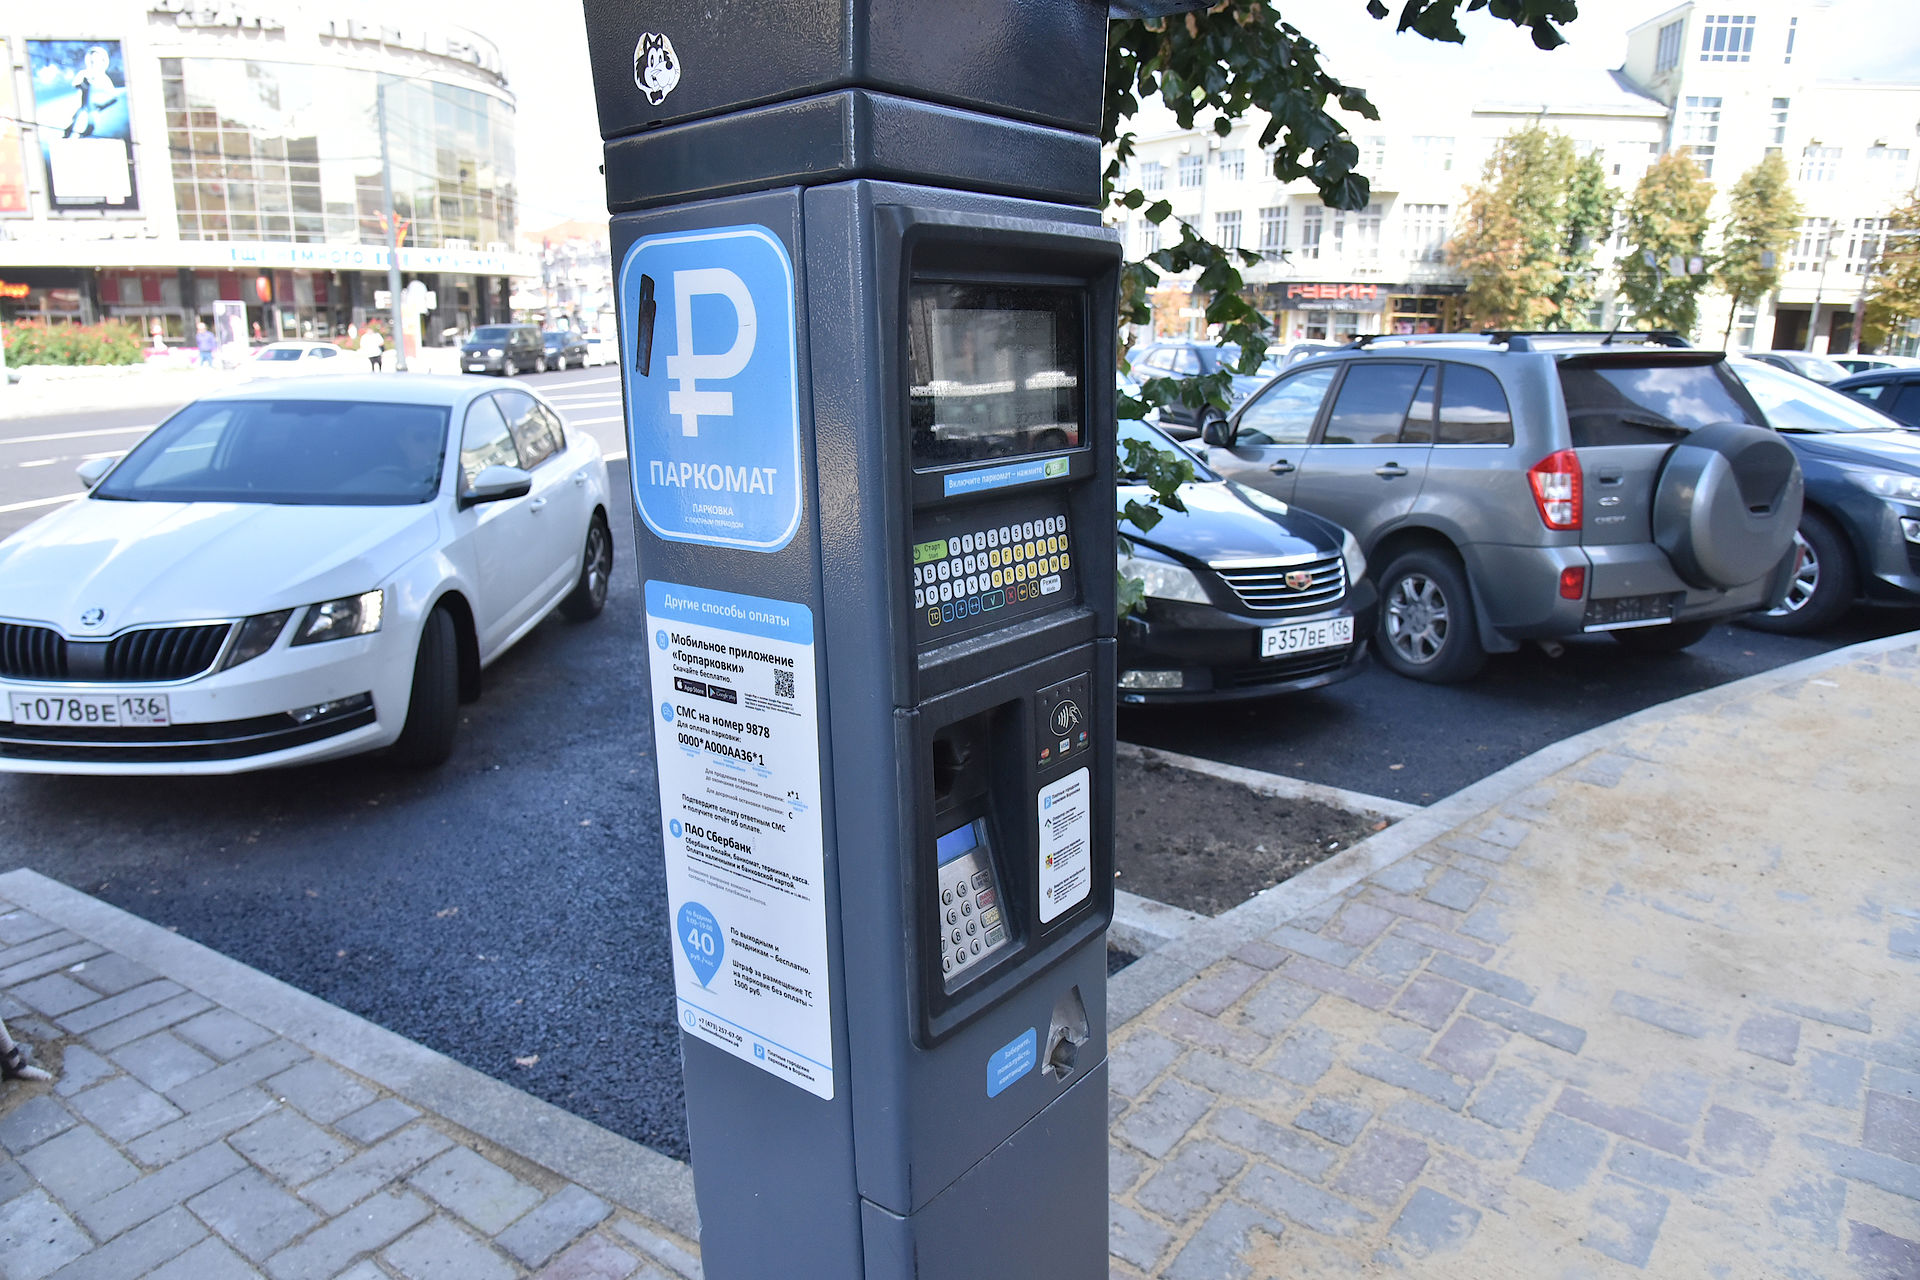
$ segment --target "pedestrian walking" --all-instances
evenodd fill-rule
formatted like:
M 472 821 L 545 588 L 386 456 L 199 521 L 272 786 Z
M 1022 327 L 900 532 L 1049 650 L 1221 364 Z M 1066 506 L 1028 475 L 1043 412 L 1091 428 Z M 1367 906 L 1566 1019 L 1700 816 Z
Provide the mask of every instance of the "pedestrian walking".
M 216 347 L 216 338 L 205 322 L 201 321 L 197 326 L 197 332 L 195 342 L 200 367 L 206 368 L 212 366 Z
M 375 327 L 369 325 L 362 333 L 359 339 L 359 351 L 368 362 L 370 370 L 374 372 L 382 371 L 384 346 L 384 338 Z

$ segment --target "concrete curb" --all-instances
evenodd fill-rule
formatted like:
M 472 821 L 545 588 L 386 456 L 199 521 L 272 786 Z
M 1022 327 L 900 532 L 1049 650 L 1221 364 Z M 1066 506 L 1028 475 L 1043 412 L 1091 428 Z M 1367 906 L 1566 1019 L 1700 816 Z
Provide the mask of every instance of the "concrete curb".
M 1920 644 L 1920 630 L 1850 646 L 1653 706 L 1555 743 L 1424 809 L 1328 860 L 1190 930 L 1112 977 L 1108 991 L 1108 1026 L 1116 1030 L 1243 944 L 1275 929 L 1451 831 L 1507 803 L 1553 775 L 1647 725 L 1703 711 L 1804 680 L 1855 660 Z
M 34 872 L 22 869 L 0 875 L 0 897 L 103 947 L 123 955 L 434 1113 L 692 1241 L 699 1237 L 690 1167 L 573 1115 L 208 948 Z
M 1122 742 L 1116 745 L 1119 758 L 1159 762 L 1243 785 L 1259 793 L 1278 798 L 1309 801 L 1398 822 L 1425 812 L 1423 807 L 1409 803 L 1159 749 Z

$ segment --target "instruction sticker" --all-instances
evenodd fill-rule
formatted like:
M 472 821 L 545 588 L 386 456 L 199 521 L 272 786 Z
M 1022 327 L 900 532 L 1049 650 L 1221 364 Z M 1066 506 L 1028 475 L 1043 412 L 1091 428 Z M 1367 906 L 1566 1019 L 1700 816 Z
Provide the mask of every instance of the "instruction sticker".
M 1085 767 L 1042 787 L 1038 795 L 1040 920 L 1049 923 L 1088 897 L 1091 886 L 1090 770 Z
M 682 1030 L 822 1098 L 834 1097 L 812 612 L 803 605 L 650 580 L 645 587 L 651 683 L 678 1017 Z

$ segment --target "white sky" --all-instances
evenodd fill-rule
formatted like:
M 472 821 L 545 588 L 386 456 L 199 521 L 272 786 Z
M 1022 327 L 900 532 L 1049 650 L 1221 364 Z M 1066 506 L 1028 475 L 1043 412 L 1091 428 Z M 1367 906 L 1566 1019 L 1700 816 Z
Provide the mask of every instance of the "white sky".
M 518 104 L 518 167 L 523 229 L 538 229 L 569 218 L 605 218 L 604 191 L 598 169 L 601 151 L 587 58 L 583 12 L 576 0 L 538 6 L 537 21 L 527 22 L 527 6 L 505 0 L 469 0 L 455 8 L 435 0 L 415 1 L 440 16 L 489 35 L 500 45 Z M 1398 66 L 1453 68 L 1486 89 L 1485 75 L 1499 76 L 1501 66 L 1524 58 L 1543 68 L 1570 62 L 1589 68 L 1616 68 L 1624 58 L 1626 30 L 1673 7 L 1671 0 L 1582 0 L 1582 16 L 1565 30 L 1570 44 L 1549 54 L 1534 49 L 1528 34 L 1478 12 L 1463 17 L 1468 43 L 1456 47 L 1393 32 L 1391 19 L 1378 23 L 1366 17 L 1364 0 L 1282 0 L 1281 13 L 1323 47 L 1323 63 L 1339 78 L 1366 89 L 1380 87 Z M 1916 0 L 1832 0 L 1832 29 L 1857 33 L 1857 46 L 1827 69 L 1827 74 L 1879 80 L 1920 81 L 1920 22 L 1915 21 Z

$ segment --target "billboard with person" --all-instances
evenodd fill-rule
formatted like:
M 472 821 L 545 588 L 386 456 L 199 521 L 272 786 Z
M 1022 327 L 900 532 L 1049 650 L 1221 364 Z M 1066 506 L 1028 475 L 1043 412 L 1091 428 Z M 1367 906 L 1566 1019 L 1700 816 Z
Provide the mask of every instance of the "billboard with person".
M 47 177 L 52 210 L 135 210 L 139 208 L 132 164 L 129 96 L 119 40 L 28 40 L 26 44 L 38 135 Z

